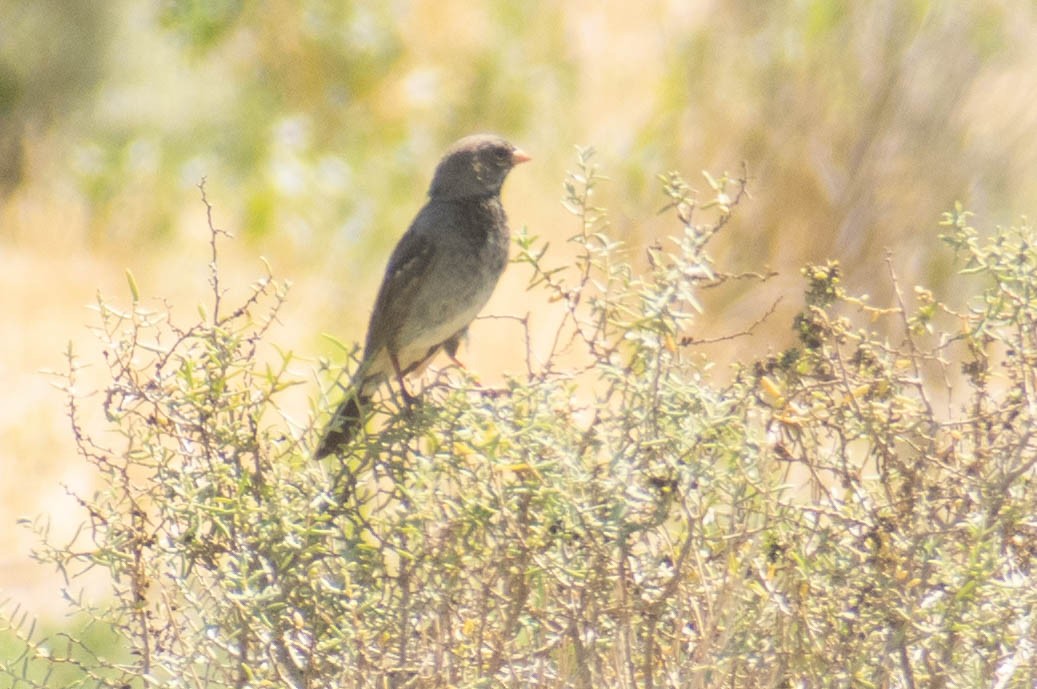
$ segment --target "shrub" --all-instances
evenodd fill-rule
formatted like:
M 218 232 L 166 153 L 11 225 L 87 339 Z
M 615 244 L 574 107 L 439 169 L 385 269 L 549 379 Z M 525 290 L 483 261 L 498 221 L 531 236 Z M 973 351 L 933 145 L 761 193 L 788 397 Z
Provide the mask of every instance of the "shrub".
M 946 216 L 944 241 L 963 257 L 962 280 L 983 280 L 982 291 L 955 308 L 920 287 L 908 296 L 890 269 L 896 303 L 883 309 L 844 292 L 836 263 L 806 267 L 806 303 L 794 323 L 799 346 L 713 375 L 695 354 L 702 341 L 690 336 L 701 290 L 732 279 L 711 260 L 707 246 L 744 200 L 745 178 L 708 178 L 705 201 L 673 173 L 662 180 L 676 234 L 648 251 L 646 271 L 636 272 L 624 247 L 607 235 L 607 213 L 591 203 L 601 182 L 587 149 L 566 181 L 566 206 L 578 220 L 575 262 L 553 268 L 547 245 L 523 231 L 517 238 L 518 262 L 531 270 L 531 290 L 564 305 L 565 316 L 549 353 L 497 389 L 478 388 L 462 371 L 442 372 L 426 388 L 421 405 L 401 409 L 389 395 L 377 404 L 376 432 L 363 436 L 339 459 L 313 463 L 308 452 L 343 379 L 325 367 L 311 422 L 295 423 L 278 406 L 286 387 L 301 383 L 288 352 L 269 357 L 268 331 L 286 297 L 286 285 L 266 275 L 238 306 L 227 305 L 216 260 L 220 232 L 212 226 L 212 306 L 188 327 L 175 325 L 167 310 L 146 308 L 133 285 L 129 307 L 98 302 L 99 332 L 111 378 L 102 400 L 112 434 L 89 436 L 78 421 L 83 401 L 75 392 L 78 358 L 69 354 L 69 408 L 79 452 L 99 476 L 99 492 L 82 498 L 84 532 L 75 544 L 44 543 L 37 556 L 73 578 L 95 568 L 108 575 L 111 597 L 99 603 L 70 597 L 70 607 L 114 632 L 125 652 L 103 655 L 81 640 L 39 640 L 18 614 L 8 620 L 24 646 L 0 665 L 15 686 L 48 686 L 39 668 L 71 661 L 81 671 L 70 687 L 912 687 L 1034 687 L 1035 535 L 1034 438 L 1037 266 L 1032 227 L 1001 229 L 983 238 L 960 207 Z

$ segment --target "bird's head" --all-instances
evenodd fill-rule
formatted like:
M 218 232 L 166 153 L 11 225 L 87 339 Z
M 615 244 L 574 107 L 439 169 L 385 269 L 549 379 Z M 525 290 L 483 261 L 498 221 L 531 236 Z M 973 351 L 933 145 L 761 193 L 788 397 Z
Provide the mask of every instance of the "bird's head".
M 463 138 L 452 145 L 438 164 L 429 191 L 429 197 L 439 200 L 454 200 L 473 197 L 491 196 L 498 193 L 509 171 L 516 165 L 531 159 L 529 155 L 499 136 L 487 134 L 478 134 Z

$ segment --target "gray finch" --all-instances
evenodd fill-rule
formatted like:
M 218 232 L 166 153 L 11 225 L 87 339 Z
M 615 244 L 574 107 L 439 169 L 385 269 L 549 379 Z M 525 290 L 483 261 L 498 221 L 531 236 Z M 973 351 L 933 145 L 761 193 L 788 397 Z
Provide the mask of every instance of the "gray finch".
M 453 359 L 460 341 L 490 297 L 508 261 L 509 230 L 499 191 L 513 166 L 531 159 L 525 152 L 495 135 L 475 135 L 463 138 L 450 147 L 437 166 L 428 193 L 428 200 L 392 252 L 370 319 L 363 357 L 345 398 L 330 421 L 314 454 L 321 459 L 349 443 L 364 423 L 365 410 L 377 388 L 393 375 L 406 402 L 413 399 L 404 386 L 404 377 L 422 370 L 442 348 Z

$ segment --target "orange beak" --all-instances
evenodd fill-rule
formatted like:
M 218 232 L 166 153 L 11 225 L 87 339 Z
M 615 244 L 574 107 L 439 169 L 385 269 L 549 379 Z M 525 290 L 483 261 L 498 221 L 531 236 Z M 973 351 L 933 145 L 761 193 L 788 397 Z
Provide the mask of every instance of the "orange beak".
M 513 165 L 515 165 L 526 162 L 532 160 L 532 156 L 520 149 L 516 148 L 512 154 L 512 161 Z

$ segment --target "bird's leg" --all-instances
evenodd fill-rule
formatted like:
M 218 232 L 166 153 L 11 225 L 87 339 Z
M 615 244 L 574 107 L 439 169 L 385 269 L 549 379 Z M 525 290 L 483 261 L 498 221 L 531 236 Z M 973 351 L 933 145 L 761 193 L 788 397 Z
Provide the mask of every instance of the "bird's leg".
M 416 401 L 416 397 L 410 394 L 405 385 L 404 380 L 404 376 L 399 364 L 396 354 L 390 351 L 389 355 L 403 399 L 408 406 L 413 405 Z
M 451 362 L 457 367 L 463 370 L 467 371 L 467 367 L 453 354 L 447 351 L 447 355 Z
M 443 350 L 454 365 L 467 372 L 467 367 L 457 357 L 457 353 L 462 340 L 466 339 L 468 328 L 466 327 L 444 342 L 442 346 Z

